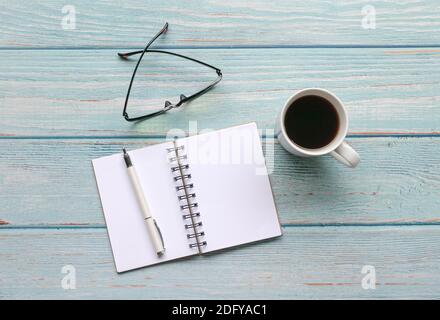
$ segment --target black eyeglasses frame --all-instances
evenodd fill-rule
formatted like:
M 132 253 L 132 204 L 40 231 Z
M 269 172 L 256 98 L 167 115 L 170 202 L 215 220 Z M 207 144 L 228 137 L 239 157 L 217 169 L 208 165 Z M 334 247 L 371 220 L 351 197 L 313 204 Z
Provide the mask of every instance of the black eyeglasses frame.
M 181 105 L 202 95 L 214 87 L 218 83 L 222 80 L 222 73 L 220 69 L 209 64 L 187 56 L 172 52 L 163 50 L 149 49 L 150 47 L 158 37 L 166 33 L 168 29 L 168 23 L 165 23 L 164 27 L 151 39 L 143 50 L 141 50 L 123 53 L 118 53 L 119 57 L 126 60 L 129 56 L 140 54 L 139 60 L 138 60 L 133 72 L 127 92 L 123 110 L 123 116 L 126 120 L 131 122 L 134 121 L 146 120 L 164 113 L 172 109 L 180 107 Z M 179 57 L 185 59 L 192 61 L 212 69 L 217 73 L 217 78 L 205 88 L 191 95 L 187 96 L 183 94 L 180 95 L 180 99 L 178 103 L 174 104 L 167 100 L 164 106 L 161 110 L 140 116 L 131 118 L 128 114 L 127 109 L 129 99 L 133 83 L 139 66 L 146 52 L 161 53 Z

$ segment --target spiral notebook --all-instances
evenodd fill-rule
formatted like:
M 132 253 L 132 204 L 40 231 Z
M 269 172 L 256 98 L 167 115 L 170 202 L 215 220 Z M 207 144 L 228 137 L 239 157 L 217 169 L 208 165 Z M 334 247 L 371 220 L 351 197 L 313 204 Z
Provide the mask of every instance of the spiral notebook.
M 128 152 L 139 177 L 144 194 L 149 204 L 152 215 L 160 227 L 166 251 L 161 257 L 157 256 L 151 242 L 129 178 L 122 154 L 120 153 L 92 160 L 117 272 L 122 272 L 167 261 L 210 252 L 282 235 L 281 229 L 262 150 L 259 134 L 255 123 L 251 123 L 146 147 Z

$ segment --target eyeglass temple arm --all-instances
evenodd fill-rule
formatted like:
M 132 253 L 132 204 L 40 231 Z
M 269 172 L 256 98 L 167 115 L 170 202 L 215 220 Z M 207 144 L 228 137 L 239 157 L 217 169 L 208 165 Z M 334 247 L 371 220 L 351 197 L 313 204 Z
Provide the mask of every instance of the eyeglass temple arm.
M 128 57 L 133 55 L 140 54 L 144 51 L 143 50 L 139 50 L 137 51 L 122 53 L 117 53 L 119 57 L 123 59 L 127 59 Z
M 152 49 L 147 49 L 145 52 L 154 52 L 167 54 L 180 57 L 200 64 L 215 70 L 220 77 L 222 74 L 220 69 L 214 66 L 199 60 L 186 56 L 172 52 L 162 50 Z M 137 50 L 139 51 L 135 51 L 124 53 L 118 53 L 118 55 L 122 58 L 128 57 L 129 56 L 143 53 L 144 51 L 145 50 Z M 216 83 L 221 80 L 221 79 L 216 82 Z
M 123 113 L 123 117 L 128 121 L 134 121 L 131 119 L 136 119 L 134 118 L 130 118 L 127 112 L 127 106 L 133 82 L 134 79 L 138 68 L 142 58 L 146 51 L 153 42 L 161 35 L 165 33 L 168 29 L 168 23 L 166 22 L 163 28 L 151 39 L 142 52 L 140 57 L 136 65 L 130 81 L 124 105 Z M 118 54 L 121 58 L 125 58 L 127 57 L 123 54 Z M 157 114 L 161 111 L 159 111 L 154 114 L 158 113 Z
M 216 67 L 202 61 L 186 56 L 176 53 L 162 50 L 152 49 L 147 49 L 145 52 L 153 52 L 162 53 L 166 54 L 180 57 L 200 64 L 218 71 L 216 72 L 221 74 L 221 70 Z M 145 50 L 136 50 L 138 51 L 134 51 L 125 53 L 118 53 L 118 55 L 122 58 L 126 58 L 126 57 L 134 55 L 143 53 L 144 51 Z
M 144 50 L 140 50 L 131 52 L 123 53 L 118 53 L 118 56 L 121 58 L 125 59 L 131 55 L 140 54 L 147 51 L 148 47 L 152 46 L 151 45 L 158 37 L 167 32 L 169 24 L 166 22 L 162 29 L 154 36 L 146 46 Z

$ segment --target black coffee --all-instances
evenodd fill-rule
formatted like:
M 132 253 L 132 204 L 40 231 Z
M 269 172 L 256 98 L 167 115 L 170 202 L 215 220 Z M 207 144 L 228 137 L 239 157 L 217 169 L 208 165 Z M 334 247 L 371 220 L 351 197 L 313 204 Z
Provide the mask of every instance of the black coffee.
M 323 147 L 327 145 L 334 140 L 339 128 L 339 119 L 337 111 L 331 103 L 325 99 L 319 96 L 309 95 L 297 99 L 288 109 L 285 116 L 285 127 L 289 138 L 296 144 L 302 147 L 310 149 L 315 149 Z

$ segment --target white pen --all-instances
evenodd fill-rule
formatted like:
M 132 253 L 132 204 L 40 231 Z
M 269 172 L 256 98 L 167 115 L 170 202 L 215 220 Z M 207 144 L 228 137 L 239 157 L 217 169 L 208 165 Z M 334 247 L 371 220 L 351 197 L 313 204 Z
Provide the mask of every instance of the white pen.
M 151 240 L 153 243 L 156 252 L 158 256 L 161 256 L 165 250 L 162 236 L 159 228 L 156 222 L 153 218 L 150 211 L 148 204 L 145 198 L 137 175 L 135 169 L 132 164 L 131 160 L 128 154 L 123 147 L 123 154 L 129 175 L 131 179 L 134 190 L 139 203 L 140 208 L 144 217 Z

